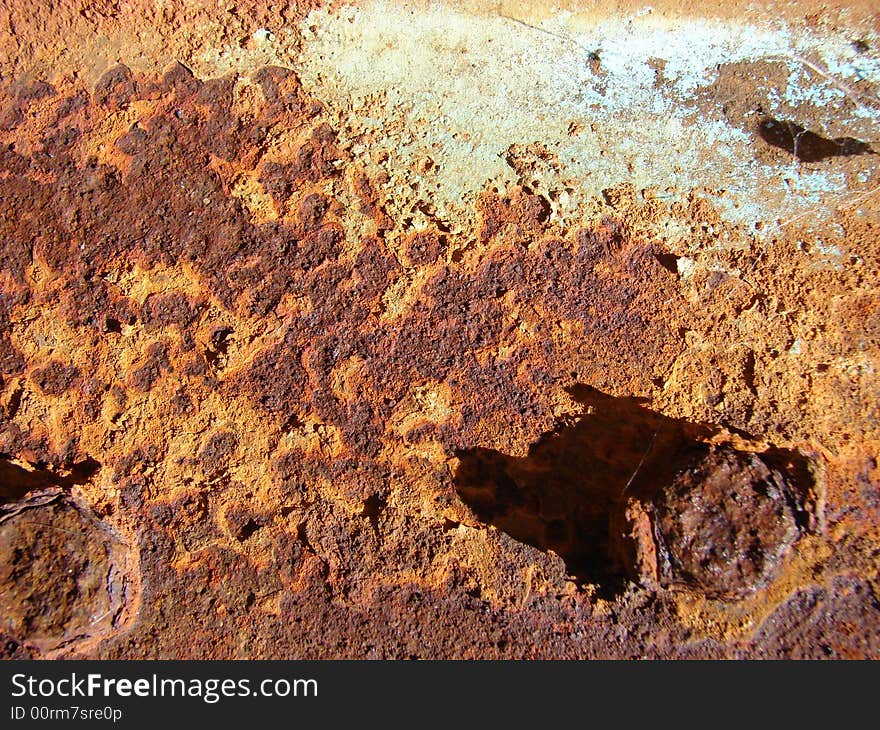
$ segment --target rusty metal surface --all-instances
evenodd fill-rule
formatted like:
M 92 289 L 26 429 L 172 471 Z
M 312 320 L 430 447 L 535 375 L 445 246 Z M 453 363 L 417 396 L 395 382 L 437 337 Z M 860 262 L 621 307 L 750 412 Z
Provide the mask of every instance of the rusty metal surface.
M 669 202 L 626 185 L 608 190 L 582 224 L 565 230 L 551 219 L 548 200 L 523 185 L 481 191 L 462 232 L 436 224 L 416 232 L 389 214 L 395 193 L 341 138 L 324 106 L 289 68 L 264 64 L 248 76 L 202 77 L 157 50 L 152 58 L 162 71 L 113 64 L 92 82 L 72 75 L 23 72 L 4 80 L 0 144 L 0 474 L 4 655 L 134 657 L 877 657 L 880 629 L 876 559 L 880 513 L 877 464 L 880 245 L 876 201 L 838 210 L 840 266 L 802 255 L 810 234 L 793 225 L 767 238 L 729 224 L 696 192 Z M 688 228 L 688 251 L 659 233 L 672 225 Z

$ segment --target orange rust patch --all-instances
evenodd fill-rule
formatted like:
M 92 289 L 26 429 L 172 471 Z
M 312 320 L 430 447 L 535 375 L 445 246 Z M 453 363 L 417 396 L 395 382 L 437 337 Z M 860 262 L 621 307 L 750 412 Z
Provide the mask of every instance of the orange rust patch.
M 229 617 L 252 633 L 254 656 L 422 655 L 531 656 L 729 655 L 782 645 L 762 622 L 801 589 L 811 592 L 815 612 L 842 596 L 869 633 L 878 624 L 869 589 L 839 577 L 848 571 L 877 580 L 868 556 L 877 539 L 877 412 L 878 300 L 872 284 L 880 270 L 876 225 L 854 209 L 841 211 L 840 265 L 824 258 L 816 236 L 792 228 L 763 240 L 725 226 L 699 194 L 671 206 L 627 187 L 607 191 L 589 222 L 569 232 L 552 225 L 546 199 L 523 188 L 480 194 L 476 230 L 400 232 L 377 182 L 356 166 L 292 71 L 270 66 L 253 76 L 260 93 L 240 94 L 233 78 L 200 80 L 178 63 L 160 75 L 113 68 L 90 90 L 72 80 L 19 93 L 5 121 L 0 152 L 0 287 L 0 452 L 66 474 L 88 454 L 108 469 L 81 487 L 100 517 L 133 528 L 146 587 L 139 619 L 127 639 L 109 632 L 86 652 L 91 656 L 234 655 L 241 639 L 203 617 Z M 726 428 L 736 449 L 798 446 L 825 470 L 807 500 L 818 525 L 777 573 L 758 571 L 770 584 L 746 600 L 711 598 L 662 586 L 644 507 L 627 506 L 621 518 L 636 546 L 634 564 L 657 611 L 640 608 L 639 598 L 618 598 L 616 620 L 637 637 L 662 629 L 653 649 L 636 640 L 608 649 L 617 627 L 602 609 L 600 570 L 586 587 L 566 578 L 567 564 L 492 527 L 460 499 L 451 471 L 457 451 L 487 449 L 522 460 L 542 433 L 568 426 L 579 410 L 565 392 L 580 382 L 617 397 L 648 396 L 658 415 Z M 540 546 L 565 550 L 553 508 L 536 520 L 552 537 Z M 656 232 L 663 220 L 690 230 L 690 239 L 671 244 Z M 838 635 L 841 654 L 858 652 Z M 405 628 L 403 637 L 388 633 L 395 621 Z M 721 231 L 737 245 L 719 246 Z M 728 622 L 713 634 L 709 621 Z M 350 214 L 366 226 L 347 226 Z

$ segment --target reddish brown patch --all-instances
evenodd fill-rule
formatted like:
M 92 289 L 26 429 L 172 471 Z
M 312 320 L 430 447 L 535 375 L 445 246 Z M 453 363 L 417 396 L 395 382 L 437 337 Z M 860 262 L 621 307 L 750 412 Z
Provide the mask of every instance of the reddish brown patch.
M 352 177 L 352 183 L 353 191 L 360 201 L 362 212 L 374 220 L 379 232 L 393 228 L 394 224 L 384 211 L 383 203 L 373 184 L 367 175 L 362 170 L 356 170 Z
M 733 451 L 711 451 L 707 436 L 685 433 L 693 450 L 680 457 L 661 434 L 652 442 L 659 411 L 692 413 L 692 423 L 720 424 L 768 440 L 805 439 L 827 421 L 835 445 L 864 438 L 876 426 L 876 387 L 861 376 L 876 345 L 876 299 L 861 287 L 879 265 L 869 228 L 864 226 L 857 257 L 838 270 L 820 270 L 798 262 L 782 240 L 762 250 L 720 248 L 697 224 L 712 212 L 696 198 L 675 214 L 695 227 L 690 247 L 716 257 L 685 281 L 677 265 L 682 251 L 668 251 L 646 233 L 630 190 L 607 191 L 605 218 L 580 230 L 560 231 L 542 197 L 520 188 L 482 195 L 477 228 L 459 234 L 434 231 L 384 240 L 392 228 L 379 182 L 351 165 L 293 72 L 269 67 L 255 75 L 262 91 L 243 106 L 232 78 L 201 80 L 180 64 L 159 75 L 112 68 L 92 92 L 58 85 L 57 96 L 30 100 L 52 119 L 25 144 L 0 148 L 2 452 L 64 472 L 91 438 L 113 469 L 111 512 L 135 525 L 146 585 L 140 621 L 129 636 L 105 643 L 94 654 L 103 656 L 230 656 L 249 630 L 252 656 L 731 656 L 734 644 L 716 636 L 695 640 L 692 619 L 667 586 L 711 595 L 723 606 L 775 580 L 791 521 L 774 496 L 760 495 L 754 488 L 782 468 Z M 876 503 L 876 464 L 865 454 L 832 465 L 839 471 L 827 483 L 827 516 L 833 528 L 869 536 Z M 591 416 L 603 427 L 584 438 L 574 422 L 564 390 L 577 382 L 614 396 L 651 395 L 661 401 L 654 419 L 631 421 L 632 408 Z M 495 502 L 508 482 L 475 486 L 470 516 L 444 459 L 458 452 L 482 455 L 483 477 L 503 473 L 527 487 L 507 515 Z M 845 632 L 827 618 L 837 607 L 872 626 L 870 595 L 829 583 L 799 637 L 840 637 Z M 94 363 L 94 372 L 74 374 L 57 359 L 37 359 L 24 343 L 58 322 L 28 323 L 49 311 L 73 332 L 76 363 Z M 604 568 L 581 574 L 615 597 L 614 614 L 593 614 L 590 593 L 565 582 L 565 567 L 554 554 L 608 558 Z M 276 220 L 259 223 L 230 183 L 256 180 L 273 196 Z M 347 241 L 343 207 L 354 193 L 375 234 Z M 768 623 L 747 650 L 795 652 Z M 795 322 L 804 348 L 823 368 L 802 364 L 787 354 L 795 339 L 795 325 L 760 331 L 771 322 Z M 855 565 L 872 547 L 855 547 L 840 537 L 839 567 Z M 109 115 L 148 110 L 124 131 L 106 132 Z M 80 387 L 68 422 L 53 411 L 69 405 L 43 396 Z M 732 561 L 706 550 L 693 562 L 692 546 L 727 545 Z M 628 579 L 651 585 L 650 604 L 643 590 L 611 591 Z M 690 533 L 675 526 L 675 514 L 700 523 Z M 115 420 L 117 410 L 135 406 L 144 417 Z M 276 155 L 275 139 L 297 139 L 291 151 Z M 442 407 L 413 394 L 443 393 Z M 562 463 L 553 444 L 574 445 Z M 524 455 L 542 432 L 550 443 Z M 590 498 L 567 510 L 573 492 Z M 780 626 L 794 625 L 793 612 L 780 614 Z M 749 545 L 737 540 L 754 529 L 758 535 Z M 33 378 L 25 398 L 17 381 Z M 789 372 L 804 367 L 802 387 Z M 525 542 L 486 529 L 487 522 Z
M 529 193 L 518 187 L 513 187 L 507 195 L 499 195 L 491 193 L 484 193 L 478 198 L 477 209 L 481 221 L 478 230 L 480 243 L 487 243 L 500 233 L 504 231 L 518 239 L 531 235 L 539 234 L 543 229 L 549 217 L 550 210 L 549 203 L 539 195 Z
M 407 238 L 404 244 L 404 254 L 409 265 L 418 266 L 435 263 L 440 257 L 445 247 L 444 235 L 434 231 L 427 231 L 413 234 Z
M 81 372 L 76 366 L 55 360 L 46 365 L 32 372 L 31 377 L 45 394 L 57 396 L 72 388 L 80 378 Z

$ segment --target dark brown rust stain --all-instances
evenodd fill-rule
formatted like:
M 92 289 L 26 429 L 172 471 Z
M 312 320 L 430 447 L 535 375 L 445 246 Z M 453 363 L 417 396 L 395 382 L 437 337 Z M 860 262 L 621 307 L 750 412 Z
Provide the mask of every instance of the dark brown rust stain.
M 212 434 L 206 440 L 199 453 L 198 457 L 208 478 L 215 478 L 223 473 L 235 456 L 238 446 L 237 438 L 233 432 L 222 430 Z
M 753 640 L 753 656 L 764 658 L 821 659 L 861 659 L 880 655 L 880 602 L 869 581 L 850 573 L 834 577 L 827 586 L 808 587 L 795 592 L 761 624 Z
M 425 231 L 408 236 L 404 245 L 404 252 L 406 263 L 412 266 L 428 265 L 436 262 L 445 248 L 445 236 L 437 231 Z
M 73 387 L 81 377 L 81 371 L 75 366 L 55 360 L 42 367 L 35 370 L 30 376 L 45 395 L 57 396 L 62 394 Z

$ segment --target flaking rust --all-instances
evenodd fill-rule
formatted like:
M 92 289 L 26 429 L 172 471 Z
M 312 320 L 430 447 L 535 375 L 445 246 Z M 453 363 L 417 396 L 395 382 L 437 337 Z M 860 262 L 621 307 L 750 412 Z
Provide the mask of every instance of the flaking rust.
M 694 92 L 694 114 L 710 118 L 724 101 L 728 123 L 757 165 L 779 165 L 804 184 L 832 180 L 846 189 L 825 222 L 777 219 L 746 227 L 711 181 L 679 188 L 621 180 L 598 191 L 564 172 L 565 160 L 537 139 L 507 139 L 491 159 L 505 174 L 450 195 L 447 151 L 470 144 L 478 171 L 488 122 L 438 145 L 406 99 L 378 94 L 346 111 L 310 76 L 309 27 L 333 11 L 302 2 L 283 14 L 245 1 L 223 17 L 206 8 L 196 28 L 174 2 L 157 19 L 145 4 L 62 20 L 0 1 L 4 64 L 0 128 L 0 577 L 3 656 L 124 658 L 447 657 L 491 658 L 880 656 L 880 605 L 877 594 L 880 309 L 878 211 L 865 154 L 826 154 L 828 144 L 855 150 L 865 131 L 825 130 L 806 159 L 783 139 L 762 140 L 749 107 L 781 69 L 732 64 Z M 629 147 L 586 118 L 563 125 L 566 137 L 589 137 L 615 159 Z M 802 106 L 795 130 L 821 129 L 819 112 Z M 591 60 L 590 73 L 607 80 L 614 54 L 608 51 Z M 655 61 L 650 83 L 669 84 L 669 67 Z M 853 33 L 870 40 L 855 9 Z M 749 105 L 720 99 L 737 88 Z M 877 91 L 866 74 L 858 99 Z M 849 54 L 868 69 L 863 49 Z

